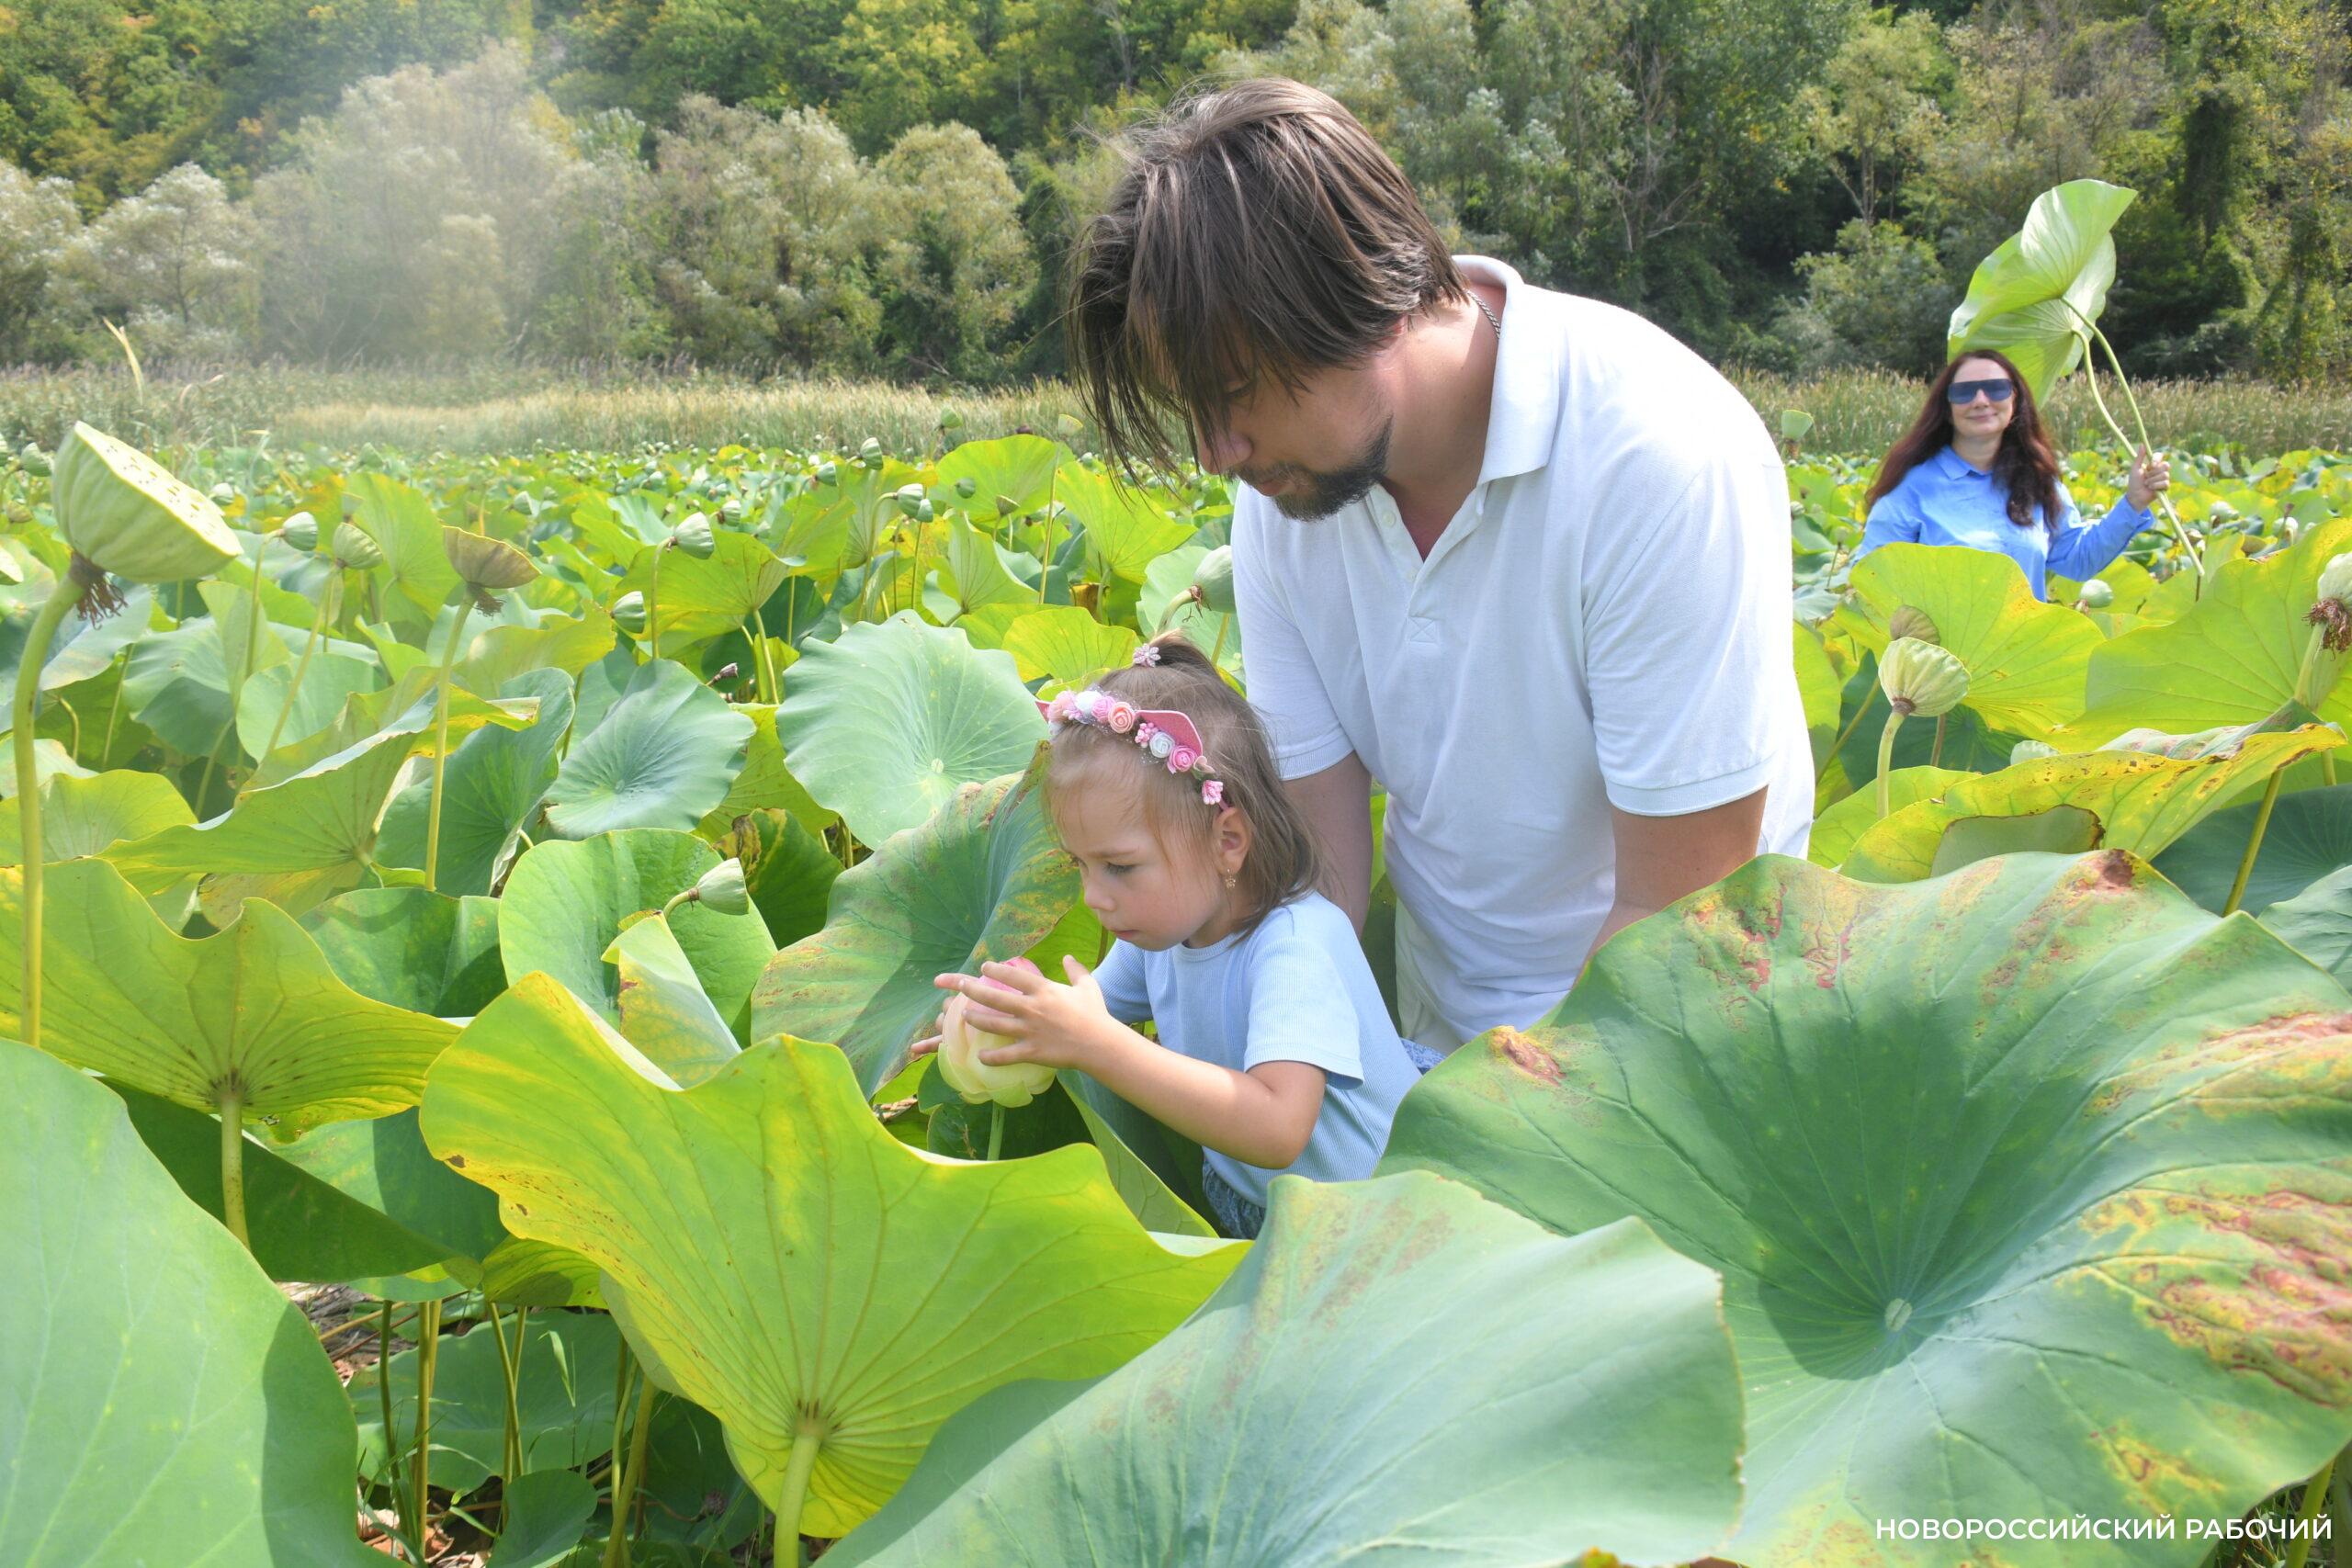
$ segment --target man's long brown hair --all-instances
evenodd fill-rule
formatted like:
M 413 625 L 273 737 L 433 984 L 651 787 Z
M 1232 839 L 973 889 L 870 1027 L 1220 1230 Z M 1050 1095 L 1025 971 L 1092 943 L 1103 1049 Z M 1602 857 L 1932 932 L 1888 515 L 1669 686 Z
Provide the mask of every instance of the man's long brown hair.
M 1386 339 L 1396 322 L 1441 302 L 1466 300 L 1467 288 L 1409 181 L 1351 114 L 1329 95 L 1292 80 L 1268 77 L 1187 94 L 1115 144 L 1127 164 L 1103 211 L 1088 220 L 1074 248 L 1065 321 L 1071 375 L 1108 455 L 1131 474 L 1147 463 L 1173 467 L 1178 456 L 1166 434 L 1170 423 L 1197 434 L 1217 431 L 1237 399 L 1269 379 L 1295 393 L 1309 372 L 1361 363 Z
M 1864 512 L 1894 489 L 1912 469 L 1951 443 L 1953 428 L 1948 391 L 1962 362 L 1976 358 L 1996 364 L 2012 383 L 2015 407 L 1990 470 L 2004 489 L 2008 517 L 2017 526 L 2054 526 L 2059 515 L 2060 466 L 2042 427 L 2030 387 L 2011 361 L 1997 352 L 1978 348 L 1952 359 L 1934 380 L 1917 420 L 1887 453 L 1863 502 Z

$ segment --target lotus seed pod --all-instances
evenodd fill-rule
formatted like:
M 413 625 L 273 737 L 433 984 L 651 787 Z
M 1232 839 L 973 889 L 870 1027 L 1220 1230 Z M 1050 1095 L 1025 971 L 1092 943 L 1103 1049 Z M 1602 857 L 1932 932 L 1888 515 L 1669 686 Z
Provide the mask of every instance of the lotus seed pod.
M 977 492 L 977 481 L 972 476 L 967 475 L 956 479 L 954 488 L 959 499 L 970 500 Z
M 671 542 L 683 553 L 695 559 L 708 559 L 716 550 L 715 532 L 707 516 L 699 511 L 689 515 L 677 525 L 671 536 Z
M 2095 578 L 2083 581 L 2077 598 L 2084 608 L 2100 610 L 2109 608 L 2112 604 L 2114 595 L 2111 586 L 2102 580 Z
M 912 520 L 920 524 L 928 523 L 934 520 L 936 513 L 933 502 L 927 497 L 919 502 L 912 514 Z
M 382 549 L 372 537 L 355 524 L 346 521 L 338 525 L 332 538 L 331 552 L 338 566 L 356 570 L 370 570 L 383 562 Z
M 503 541 L 458 527 L 443 526 L 444 551 L 464 582 L 473 592 L 478 603 L 494 592 L 518 587 L 536 579 L 538 570 L 526 554 Z
M 731 497 L 722 502 L 718 510 L 721 522 L 732 522 L 740 519 L 743 511 L 741 500 Z
M 45 478 L 52 472 L 52 459 L 36 445 L 28 442 L 18 455 L 20 465 L 29 473 Z
M 994 504 L 998 516 L 1004 518 L 1012 518 L 1020 513 L 1021 505 L 1016 500 L 999 492 L 994 498 Z
M 877 470 L 882 468 L 887 460 L 887 456 L 877 438 L 867 437 L 861 443 L 857 458 L 858 462 L 868 470 Z
M 1012 1108 L 1025 1105 L 1052 1084 L 1055 1075 L 1051 1066 L 1035 1063 L 992 1065 L 980 1061 L 979 1053 L 1015 1044 L 1013 1039 L 973 1027 L 965 1021 L 969 999 L 960 993 L 949 998 L 944 1009 L 938 1058 L 942 1077 L 969 1104 L 991 1102 Z M 1035 974 L 1035 964 L 1023 957 L 1009 962 Z
M 1909 605 L 1899 606 L 1890 618 L 1889 634 L 1891 640 L 1907 637 L 1940 646 L 1940 635 L 1933 620 L 1923 611 Z
M 237 558 L 240 546 L 216 505 L 135 447 L 78 422 L 56 455 L 51 496 L 59 532 L 76 551 L 103 571 L 138 582 L 168 582 L 206 576 Z
M 2008 763 L 2013 766 L 2025 762 L 2062 755 L 2055 747 L 2044 741 L 2027 739 L 2018 742 L 2013 746 Z
M 300 511 L 288 517 L 279 528 L 279 535 L 289 547 L 306 552 L 314 551 L 318 541 L 319 526 L 315 518 L 309 511 Z
M 820 463 L 812 472 L 811 480 L 814 485 L 835 486 L 839 483 L 838 465 L 831 459 Z
M 644 635 L 647 625 L 646 599 L 641 592 L 633 591 L 621 596 L 612 605 L 610 613 L 615 624 L 633 637 Z
M 1232 579 L 1232 553 L 1229 546 L 1212 549 L 1196 567 L 1193 586 L 1199 591 L 1203 604 L 1211 611 L 1221 614 L 1232 614 L 1236 610 Z
M 212 486 L 208 493 L 215 504 L 224 507 L 235 500 L 236 492 L 233 487 L 224 481 Z
M 1969 678 L 1965 664 L 1949 650 L 1917 638 L 1904 637 L 1891 643 L 1880 665 L 1880 684 L 1897 714 L 1928 717 L 1942 716 L 1960 703 L 1968 691 Z
M 918 483 L 910 483 L 899 488 L 893 495 L 900 513 L 910 518 L 916 517 L 919 509 L 927 498 L 924 487 Z
M 695 886 L 695 901 L 718 914 L 739 916 L 748 913 L 752 907 L 741 859 L 729 858 L 703 874 Z
M 953 405 L 943 407 L 938 418 L 938 427 L 944 431 L 950 431 L 961 428 L 965 423 L 963 415 Z
M 34 513 L 30 505 L 23 501 L 12 501 L 7 503 L 6 510 L 6 520 L 13 525 L 26 525 L 32 522 Z

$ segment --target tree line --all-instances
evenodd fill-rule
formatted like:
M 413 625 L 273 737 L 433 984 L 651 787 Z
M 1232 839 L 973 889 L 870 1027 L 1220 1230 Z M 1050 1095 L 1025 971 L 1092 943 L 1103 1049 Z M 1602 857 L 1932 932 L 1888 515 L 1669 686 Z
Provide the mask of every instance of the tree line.
M 641 358 L 980 383 L 1058 370 L 1055 288 L 1074 225 L 1116 174 L 1100 136 L 1204 73 L 1284 73 L 1344 100 L 1397 157 L 1458 247 L 1507 258 L 1531 278 L 1638 308 L 1719 361 L 1795 372 L 1860 364 L 1917 372 L 1939 360 L 1943 321 L 1973 266 L 2050 184 L 2097 175 L 2143 193 L 2116 232 L 2122 270 L 2106 322 L 2135 371 L 2318 379 L 2352 375 L 2352 17 L 2337 0 L 1941 0 L 1883 9 L 1839 0 L 0 0 L 0 364 L 113 354 L 112 322 L 150 357 L 361 363 L 492 355 Z

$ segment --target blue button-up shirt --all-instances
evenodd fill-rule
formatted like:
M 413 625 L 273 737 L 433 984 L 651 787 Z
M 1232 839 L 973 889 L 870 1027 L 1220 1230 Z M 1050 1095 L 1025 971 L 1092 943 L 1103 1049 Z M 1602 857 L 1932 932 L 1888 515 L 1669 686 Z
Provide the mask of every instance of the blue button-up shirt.
M 2017 526 L 2007 514 L 2007 490 L 1989 473 L 1973 468 L 1948 446 L 1917 466 L 1871 509 L 1857 559 L 1887 542 L 1963 546 L 2004 553 L 2018 562 L 2037 599 L 2047 599 L 2046 576 L 2050 572 L 2078 581 L 2096 575 L 2118 557 L 2138 531 L 2153 523 L 2152 511 L 2132 507 L 2123 496 L 2098 524 L 2086 524 L 2063 483 L 2057 487 L 2062 513 L 2054 528 Z M 2036 524 L 2047 522 L 2036 506 Z

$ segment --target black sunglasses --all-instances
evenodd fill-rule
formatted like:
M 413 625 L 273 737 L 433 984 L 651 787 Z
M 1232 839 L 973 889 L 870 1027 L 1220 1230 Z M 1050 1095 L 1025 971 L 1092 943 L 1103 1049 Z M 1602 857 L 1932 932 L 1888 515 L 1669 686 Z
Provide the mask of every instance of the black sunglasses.
M 1963 406 L 1974 400 L 1979 392 L 1985 393 L 1993 402 L 2006 402 L 2012 397 L 2014 389 L 2012 381 L 2006 377 L 1982 379 L 1956 381 L 1950 384 L 1947 390 L 1948 401 L 1954 406 Z

